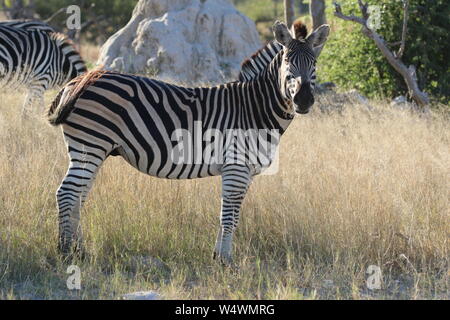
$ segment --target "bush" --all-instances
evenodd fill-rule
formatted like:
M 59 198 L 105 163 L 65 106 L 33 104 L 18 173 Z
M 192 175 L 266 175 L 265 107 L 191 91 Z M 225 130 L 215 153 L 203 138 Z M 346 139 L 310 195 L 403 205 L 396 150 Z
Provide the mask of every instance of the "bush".
M 407 93 L 407 87 L 402 77 L 390 66 L 373 41 L 362 34 L 360 25 L 335 18 L 331 19 L 332 27 L 332 33 L 320 57 L 321 70 L 320 75 L 322 81 L 332 81 L 344 88 L 355 88 L 367 95 L 373 97 L 394 96 Z M 420 88 L 427 92 L 432 98 L 448 103 L 450 95 L 450 71 L 448 59 L 445 54 L 450 51 L 447 32 L 450 28 L 448 17 L 450 16 L 450 6 L 448 0 L 410 0 L 408 31 L 405 54 L 402 59 L 406 65 L 412 64 L 416 67 Z M 389 43 L 395 43 L 401 39 L 403 20 L 403 6 L 401 0 L 368 0 L 368 4 L 381 5 L 381 28 L 376 31 Z M 361 15 L 356 0 L 341 0 L 341 4 L 345 14 Z M 331 18 L 334 9 L 330 6 L 328 14 Z M 397 51 L 399 46 L 392 46 Z
M 85 30 L 83 30 L 84 36 L 89 40 L 95 40 L 98 36 L 104 40 L 106 39 L 128 23 L 134 8 L 139 0 L 97 0 L 93 1 L 87 1 L 75 2 L 81 9 L 81 23 L 93 20 L 95 23 Z M 35 0 L 36 13 L 44 20 L 60 9 L 74 4 L 73 0 Z M 64 29 L 67 16 L 64 12 L 49 23 L 58 28 Z
M 232 0 L 233 5 L 241 12 L 246 15 L 256 23 L 261 22 L 273 21 L 274 19 L 283 17 L 284 7 L 283 2 L 279 0 Z

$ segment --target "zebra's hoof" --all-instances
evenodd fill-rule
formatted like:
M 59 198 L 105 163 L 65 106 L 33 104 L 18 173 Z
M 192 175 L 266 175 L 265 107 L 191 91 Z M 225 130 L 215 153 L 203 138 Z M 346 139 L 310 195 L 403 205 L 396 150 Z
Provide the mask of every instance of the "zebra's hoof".
M 227 267 L 234 269 L 235 267 L 235 265 L 231 256 L 232 255 L 222 255 L 214 251 L 213 254 L 213 260 L 215 260 L 219 262 L 222 266 Z
M 215 250 L 213 253 L 212 259 L 213 257 L 213 260 L 217 260 L 219 255 Z
M 70 263 L 74 261 L 85 261 L 87 257 L 87 254 L 83 246 L 79 245 L 77 245 L 73 247 L 67 247 L 59 246 L 59 250 L 61 257 L 65 263 Z

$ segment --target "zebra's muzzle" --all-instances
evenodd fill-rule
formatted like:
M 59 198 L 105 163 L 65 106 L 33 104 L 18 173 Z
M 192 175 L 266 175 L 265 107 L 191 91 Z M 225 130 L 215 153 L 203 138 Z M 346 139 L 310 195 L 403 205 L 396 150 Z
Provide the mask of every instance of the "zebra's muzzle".
M 310 89 L 303 89 L 303 85 L 302 88 L 295 96 L 293 100 L 295 107 L 295 111 L 300 114 L 308 114 L 315 101 L 314 97 Z M 310 87 L 308 86 L 310 85 L 306 86 L 304 87 Z
M 312 94 L 305 96 L 302 97 L 299 92 L 294 98 L 295 113 L 296 112 L 301 114 L 305 114 L 309 112 L 314 103 L 314 97 Z

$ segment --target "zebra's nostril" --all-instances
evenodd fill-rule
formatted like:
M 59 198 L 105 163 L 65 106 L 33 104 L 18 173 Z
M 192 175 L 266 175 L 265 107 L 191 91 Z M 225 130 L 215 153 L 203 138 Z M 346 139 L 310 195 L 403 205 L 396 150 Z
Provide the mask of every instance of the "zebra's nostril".
M 303 95 L 299 93 L 300 94 L 295 95 L 293 102 L 298 106 L 302 108 L 308 108 L 312 106 L 314 104 L 315 100 L 313 95 L 307 95 L 303 94 Z
M 297 105 L 301 105 L 302 101 L 301 96 L 300 98 L 300 94 L 298 94 L 294 96 L 293 102 Z

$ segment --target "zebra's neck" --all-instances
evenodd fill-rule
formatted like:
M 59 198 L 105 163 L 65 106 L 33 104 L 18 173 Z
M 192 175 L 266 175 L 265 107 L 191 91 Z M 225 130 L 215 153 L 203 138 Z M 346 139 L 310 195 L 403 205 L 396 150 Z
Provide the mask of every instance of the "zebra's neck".
M 277 41 L 272 41 L 267 43 L 264 47 L 259 50 L 248 59 L 243 62 L 239 76 L 239 81 L 249 81 L 256 78 L 269 66 L 271 62 L 275 57 L 283 48 Z
M 206 118 L 214 118 L 213 113 L 222 108 L 230 108 L 234 117 L 229 122 L 233 121 L 232 126 L 243 129 L 276 129 L 282 134 L 286 131 L 294 116 L 290 105 L 282 97 L 279 86 L 279 74 L 278 70 L 281 63 L 282 55 L 277 55 L 271 63 L 269 67 L 257 77 L 250 81 L 229 83 L 211 88 L 203 88 L 200 90 L 201 98 Z M 216 106 L 216 108 L 211 108 L 211 106 Z

